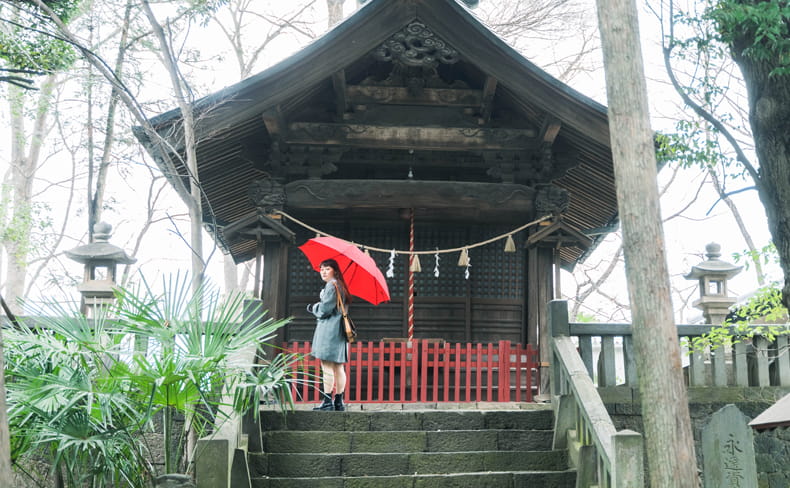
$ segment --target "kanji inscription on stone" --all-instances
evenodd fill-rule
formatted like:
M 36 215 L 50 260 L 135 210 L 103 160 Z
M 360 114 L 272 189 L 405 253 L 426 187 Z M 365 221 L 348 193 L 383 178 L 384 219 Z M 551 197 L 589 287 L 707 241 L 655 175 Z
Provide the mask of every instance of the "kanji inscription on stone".
M 702 438 L 703 473 L 704 488 L 750 488 L 757 487 L 757 478 L 752 429 L 748 425 L 749 420 L 735 405 L 729 404 L 713 414 L 707 426 L 703 429 Z

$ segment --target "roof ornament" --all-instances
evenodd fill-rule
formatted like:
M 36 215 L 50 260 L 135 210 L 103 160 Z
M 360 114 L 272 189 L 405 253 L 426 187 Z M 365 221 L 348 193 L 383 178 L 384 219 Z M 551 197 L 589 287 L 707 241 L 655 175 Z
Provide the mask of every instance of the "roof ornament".
M 388 39 L 374 51 L 373 56 L 380 61 L 393 62 L 409 67 L 435 68 L 440 64 L 455 64 L 459 59 L 458 52 L 437 36 L 423 23 L 414 21 Z

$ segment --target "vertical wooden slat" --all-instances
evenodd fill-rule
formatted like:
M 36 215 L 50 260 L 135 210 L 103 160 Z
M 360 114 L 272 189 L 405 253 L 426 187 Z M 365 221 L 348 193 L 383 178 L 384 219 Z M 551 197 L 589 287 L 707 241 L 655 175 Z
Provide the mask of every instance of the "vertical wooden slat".
M 355 396 L 355 401 L 362 401 L 362 372 L 366 370 L 363 366 L 364 345 L 363 341 L 354 345 L 353 348 L 355 352 L 356 366 L 355 371 L 355 385 L 356 387 L 354 392 Z
M 467 342 L 465 350 L 466 378 L 465 387 L 466 401 L 471 401 L 472 394 L 471 390 L 472 382 L 471 383 L 473 373 L 476 369 L 475 364 L 473 361 L 472 344 Z
M 757 386 L 763 387 L 770 385 L 769 370 L 769 351 L 768 351 L 770 343 L 763 336 L 758 336 L 753 339 L 753 341 L 756 351 L 756 368 Z
M 747 354 L 748 345 L 742 342 L 734 343 L 733 350 L 733 364 L 735 383 L 738 386 L 749 386 L 749 380 Z
M 396 401 L 395 380 L 396 365 L 395 356 L 395 343 L 386 343 L 387 349 L 387 358 L 386 358 L 389 371 L 389 375 L 388 392 L 387 398 L 391 401 Z
M 400 394 L 400 402 L 407 402 L 407 390 L 406 386 L 407 382 L 407 366 L 406 368 L 407 350 L 408 342 L 404 343 L 401 343 L 399 349 L 400 350 L 398 367 L 400 372 L 400 382 L 399 386 Z
M 420 401 L 424 403 L 428 401 L 428 343 L 424 341 L 420 341 L 420 356 L 421 360 L 420 371 Z
M 440 402 L 444 393 L 442 390 L 444 385 L 443 378 L 442 380 L 443 371 L 440 367 L 442 348 L 442 344 L 432 344 L 432 351 L 431 360 L 433 383 L 433 392 L 434 396 L 432 400 L 436 402 Z
M 345 393 L 347 402 L 351 400 L 351 391 L 352 391 L 350 378 L 353 378 L 352 373 L 352 368 L 351 366 L 354 359 L 354 344 L 348 344 L 348 361 L 342 366 L 346 371 L 346 389 Z
M 634 388 L 638 388 L 638 382 L 635 361 L 632 336 L 628 335 L 629 336 L 623 336 L 623 345 L 624 363 L 625 379 L 626 385 Z
M 778 386 L 790 386 L 790 338 L 786 335 L 781 335 L 776 337 L 777 355 L 775 362 L 778 379 Z
M 515 397 L 513 401 L 520 402 L 522 397 L 522 369 L 525 361 L 521 360 L 527 358 L 522 356 L 522 344 L 515 344 L 515 363 L 514 367 L 515 377 Z
M 468 371 L 468 366 L 462 361 L 462 357 L 461 344 L 456 342 L 455 347 L 455 384 L 454 382 L 455 390 L 454 399 L 456 402 L 460 402 L 462 397 L 461 392 L 461 376 L 463 371 Z
M 689 373 L 689 382 L 690 386 L 704 386 L 705 384 L 706 373 L 705 369 L 704 352 L 694 351 L 690 354 Z
M 602 368 L 598 381 L 598 386 L 616 386 L 615 354 L 614 341 L 614 336 L 601 336 L 601 348 L 599 362 Z
M 510 397 L 510 341 L 499 341 L 499 364 L 500 378 L 498 388 L 498 401 L 503 402 L 509 401 Z
M 711 351 L 711 370 L 713 385 L 718 386 L 726 386 L 728 381 L 727 378 L 727 366 L 726 361 L 729 350 L 729 346 L 723 344 Z
M 450 371 L 449 365 L 450 347 L 448 343 L 446 343 L 441 346 L 441 355 L 437 355 L 437 363 L 439 368 L 443 375 L 443 380 L 442 384 L 443 388 L 443 401 L 448 402 L 450 401 L 450 388 L 451 384 L 450 379 Z
M 475 350 L 476 348 L 476 362 L 475 360 L 476 368 L 476 392 L 475 401 L 482 401 L 482 372 L 483 366 L 482 357 L 483 355 L 482 344 L 477 344 Z
M 373 401 L 373 378 L 375 374 L 373 358 L 374 358 L 374 344 L 371 340 L 367 344 L 367 362 L 368 366 L 367 371 L 367 380 L 366 397 L 366 401 Z
M 494 379 L 493 374 L 494 367 L 493 356 L 493 346 L 490 342 L 487 346 L 487 359 L 486 363 L 487 367 L 487 380 L 486 397 L 486 401 L 490 402 L 493 401 L 493 383 Z
M 418 372 L 420 354 L 419 353 L 419 344 L 416 342 L 409 342 L 410 357 L 409 365 L 411 369 L 411 395 L 410 400 L 414 402 L 418 402 L 418 388 L 419 384 L 418 379 Z
M 379 342 L 376 352 L 376 356 L 375 363 L 378 369 L 377 380 L 378 389 L 377 390 L 377 398 L 381 402 L 384 398 L 385 370 L 384 363 L 384 342 Z
M 581 356 L 583 362 L 589 374 L 591 379 L 595 377 L 593 366 L 593 357 L 592 340 L 592 336 L 588 335 L 583 336 L 579 336 L 579 352 Z

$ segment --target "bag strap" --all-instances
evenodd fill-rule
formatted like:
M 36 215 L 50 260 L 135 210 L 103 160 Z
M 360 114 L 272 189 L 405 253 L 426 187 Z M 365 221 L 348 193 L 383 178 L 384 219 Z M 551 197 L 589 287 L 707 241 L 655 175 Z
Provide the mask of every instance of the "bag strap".
M 340 293 L 339 288 L 336 281 L 333 282 L 333 283 L 336 289 L 336 293 L 337 305 L 341 311 L 342 316 L 346 317 L 346 314 L 343 301 L 340 296 Z

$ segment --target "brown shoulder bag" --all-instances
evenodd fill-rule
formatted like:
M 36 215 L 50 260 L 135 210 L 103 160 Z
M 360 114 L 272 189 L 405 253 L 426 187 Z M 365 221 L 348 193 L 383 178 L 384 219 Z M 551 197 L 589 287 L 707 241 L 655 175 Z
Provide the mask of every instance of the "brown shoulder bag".
M 343 319 L 340 325 L 342 334 L 350 344 L 356 342 L 357 336 L 356 326 L 346 312 L 343 301 L 340 294 L 339 288 L 336 282 L 334 284 L 336 289 L 337 305 L 338 308 L 341 312 Z

